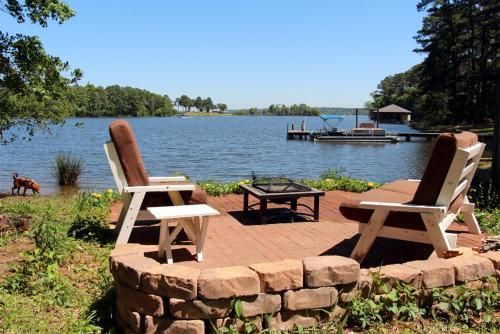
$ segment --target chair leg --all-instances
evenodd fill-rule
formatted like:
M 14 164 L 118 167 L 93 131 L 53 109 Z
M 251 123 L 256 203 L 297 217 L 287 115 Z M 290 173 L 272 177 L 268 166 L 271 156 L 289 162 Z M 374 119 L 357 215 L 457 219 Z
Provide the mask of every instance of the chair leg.
M 197 240 L 196 228 L 196 224 L 195 222 L 196 218 L 185 218 L 181 220 L 183 221 L 184 230 L 186 233 L 189 239 L 191 240 L 192 244 L 196 244 Z
M 123 193 L 122 196 L 122 204 L 123 204 L 116 226 L 115 230 L 118 231 L 120 230 L 126 215 L 131 202 L 132 197 L 131 194 L 127 193 Z
M 464 201 L 464 205 L 465 203 L 467 209 L 461 209 L 462 212 L 464 216 L 464 220 L 468 228 L 470 233 L 477 234 L 481 234 L 481 231 L 478 223 L 476 218 L 474 214 L 474 204 L 470 203 L 467 197 L 465 197 Z
M 439 223 L 444 220 L 445 216 L 444 215 L 425 213 L 421 213 L 421 216 L 426 228 L 429 238 L 433 245 L 436 252 L 437 256 L 441 258 L 444 257 L 444 251 L 452 249 L 447 237 L 445 231 L 443 231 Z
M 161 220 L 160 225 L 160 234 L 158 250 L 158 258 L 161 259 L 164 257 L 165 244 L 169 241 L 169 237 L 168 220 Z
M 129 205 L 127 214 L 124 219 L 117 238 L 116 245 L 123 244 L 127 243 L 136 220 L 142 203 L 145 196 L 145 192 L 138 192 L 133 194 L 130 205 Z
M 197 261 L 199 262 L 203 261 L 203 252 L 204 244 L 208 226 L 208 217 L 196 217 L 195 219 L 196 231 L 196 240 L 197 238 L 196 245 Z
M 360 263 L 363 261 L 374 242 L 377 235 L 382 227 L 384 222 L 386 218 L 390 211 L 384 210 L 375 210 L 372 215 L 367 225 L 362 232 L 361 236 L 352 252 L 350 257 Z

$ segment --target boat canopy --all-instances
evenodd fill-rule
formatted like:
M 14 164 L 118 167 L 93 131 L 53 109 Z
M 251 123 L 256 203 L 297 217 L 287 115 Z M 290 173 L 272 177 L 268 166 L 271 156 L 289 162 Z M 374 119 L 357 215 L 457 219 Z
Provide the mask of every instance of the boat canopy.
M 325 121 L 334 119 L 337 120 L 343 120 L 344 117 L 336 115 L 332 115 L 324 114 L 319 116 L 321 117 L 320 118 Z

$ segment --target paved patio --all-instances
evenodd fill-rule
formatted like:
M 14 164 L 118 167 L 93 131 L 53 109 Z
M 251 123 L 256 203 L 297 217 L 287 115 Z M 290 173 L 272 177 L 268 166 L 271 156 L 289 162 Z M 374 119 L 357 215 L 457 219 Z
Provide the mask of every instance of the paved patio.
M 346 200 L 358 196 L 358 194 L 332 190 L 320 199 L 320 222 L 309 222 L 302 219 L 295 219 L 291 223 L 289 217 L 283 216 L 264 225 L 258 225 L 259 220 L 256 213 L 246 213 L 242 212 L 243 202 L 243 195 L 233 195 L 209 198 L 208 204 L 220 211 L 222 215 L 211 218 L 204 250 L 204 262 L 196 262 L 192 254 L 196 253 L 193 245 L 183 244 L 173 246 L 174 262 L 198 268 L 220 267 L 277 261 L 284 259 L 301 259 L 308 256 L 329 255 L 349 256 L 358 238 L 356 223 L 345 219 L 339 212 L 339 204 Z M 399 263 L 411 260 L 429 258 L 433 249 L 427 245 L 381 238 L 377 239 L 363 265 L 365 267 L 372 267 L 382 264 Z M 137 242 L 145 245 L 149 256 L 156 258 L 159 230 L 159 225 L 136 226 L 129 242 Z M 448 230 L 458 233 L 458 245 L 465 247 L 480 246 L 481 236 L 467 233 L 465 226 L 453 223 Z M 118 203 L 112 209 L 111 222 L 115 221 L 122 206 Z M 312 198 L 303 198 L 298 202 L 312 206 Z M 257 202 L 250 197 L 250 205 Z M 308 210 L 299 206 L 299 211 Z M 276 204 L 269 207 L 276 208 Z

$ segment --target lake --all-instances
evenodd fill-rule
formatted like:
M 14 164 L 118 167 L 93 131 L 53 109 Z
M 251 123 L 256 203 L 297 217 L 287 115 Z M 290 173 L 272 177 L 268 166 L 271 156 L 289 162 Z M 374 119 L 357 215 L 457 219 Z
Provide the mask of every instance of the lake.
M 308 130 L 315 130 L 323 127 L 320 117 L 280 116 L 229 116 L 224 117 L 162 118 L 140 118 L 128 119 L 136 134 L 146 167 L 151 176 L 166 176 L 176 172 L 185 173 L 195 180 L 208 179 L 226 181 L 250 178 L 252 171 L 259 175 L 284 175 L 291 178 L 317 178 L 326 169 L 342 169 L 346 175 L 372 181 L 385 182 L 398 178 L 420 178 L 433 145 L 424 141 L 402 142 L 398 144 L 363 143 L 355 144 L 324 143 L 296 140 L 286 140 L 286 125 L 293 122 L 298 129 L 303 119 Z M 43 195 L 61 191 L 53 174 L 55 156 L 60 152 L 71 152 L 80 157 L 84 164 L 84 172 L 80 180 L 80 188 L 96 190 L 116 187 L 102 146 L 109 139 L 108 126 L 113 118 L 87 119 L 73 118 L 67 120 L 66 125 L 51 127 L 51 133 L 37 133 L 31 141 L 20 140 L 5 146 L 0 146 L 0 192 L 10 192 L 12 185 L 12 173 L 17 172 L 22 176 L 30 177 L 41 183 Z M 402 132 L 415 131 L 404 125 L 383 124 L 387 131 Z M 348 129 L 355 126 L 355 116 L 345 116 L 343 126 Z M 360 116 L 360 121 L 366 121 L 368 116 Z M 81 128 L 74 125 L 79 122 L 85 123 Z

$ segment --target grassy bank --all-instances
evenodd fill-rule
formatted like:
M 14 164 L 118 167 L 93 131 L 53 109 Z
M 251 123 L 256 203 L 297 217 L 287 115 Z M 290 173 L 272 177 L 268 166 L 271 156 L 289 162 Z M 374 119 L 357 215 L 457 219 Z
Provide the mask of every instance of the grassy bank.
M 107 222 L 110 202 L 115 196 L 110 192 L 103 194 L 89 194 L 70 197 L 14 197 L 0 199 L 1 226 L 0 233 L 0 315 L 0 333 L 93 333 L 113 331 L 112 280 L 108 268 L 108 257 L 113 245 L 105 240 L 108 235 Z
M 200 112 L 196 112 L 190 111 L 192 112 L 182 112 L 175 115 L 193 117 L 209 117 L 228 116 L 232 116 L 231 114 L 225 113 L 214 113 Z

